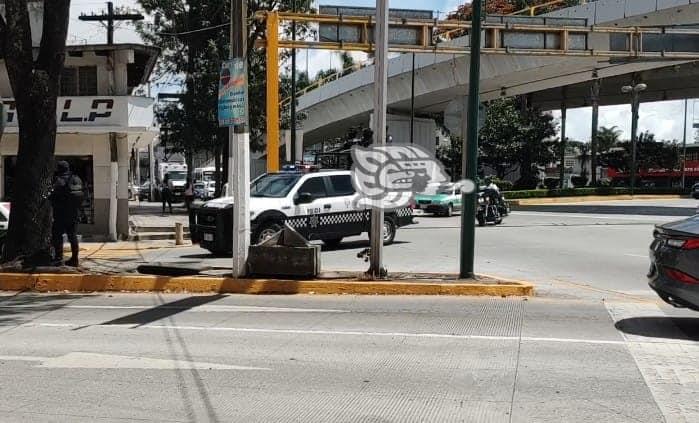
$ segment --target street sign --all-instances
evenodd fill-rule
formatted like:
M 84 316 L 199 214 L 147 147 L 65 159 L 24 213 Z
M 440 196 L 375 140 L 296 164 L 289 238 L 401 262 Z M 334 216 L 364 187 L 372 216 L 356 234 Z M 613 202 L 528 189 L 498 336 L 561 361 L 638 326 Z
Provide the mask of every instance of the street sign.
M 319 35 L 320 41 L 329 42 L 335 42 L 358 43 L 363 42 L 364 35 L 357 26 L 326 23 L 321 23 L 319 27 Z M 423 33 L 422 28 L 398 27 L 389 27 L 388 38 L 389 44 L 404 45 L 413 45 L 420 44 Z M 327 6 L 321 5 L 318 12 L 323 15 L 352 16 L 376 16 L 376 9 L 369 7 L 341 6 Z M 389 9 L 389 18 L 394 19 L 418 19 L 431 20 L 434 18 L 432 10 Z M 373 28 L 370 28 L 367 35 L 370 40 L 374 41 Z M 425 40 L 431 44 L 431 30 L 428 34 L 429 40 Z
M 239 125 L 245 125 L 247 121 L 247 108 L 246 101 L 247 97 L 246 88 L 247 69 L 246 60 L 242 59 L 232 59 L 222 63 L 220 75 L 218 101 L 218 118 L 220 127 L 227 127 Z

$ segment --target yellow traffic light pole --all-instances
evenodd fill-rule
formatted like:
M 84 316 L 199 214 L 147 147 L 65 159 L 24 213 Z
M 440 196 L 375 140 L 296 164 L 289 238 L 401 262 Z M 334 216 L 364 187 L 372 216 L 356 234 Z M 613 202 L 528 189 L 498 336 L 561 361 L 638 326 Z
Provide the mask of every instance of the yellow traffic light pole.
M 267 172 L 278 172 L 280 168 L 279 157 L 280 128 L 279 121 L 279 16 L 277 12 L 269 12 L 266 17 L 266 114 Z

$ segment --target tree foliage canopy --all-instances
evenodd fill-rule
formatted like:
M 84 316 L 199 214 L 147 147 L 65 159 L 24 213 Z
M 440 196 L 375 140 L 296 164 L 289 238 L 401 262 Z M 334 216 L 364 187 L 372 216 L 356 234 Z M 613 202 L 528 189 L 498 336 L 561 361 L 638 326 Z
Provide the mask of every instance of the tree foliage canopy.
M 647 131 L 639 135 L 637 143 L 637 168 L 641 170 L 662 169 L 674 170 L 679 169 L 681 153 L 677 142 L 673 141 L 656 141 L 654 134 Z M 632 143 L 627 141 L 617 143 L 617 147 L 600 156 L 602 164 L 615 169 L 623 173 L 629 173 L 632 168 Z
M 509 98 L 492 101 L 488 107 L 484 125 L 479 134 L 479 161 L 484 165 L 493 169 L 499 179 L 503 179 L 509 174 L 519 169 L 521 175 L 520 183 L 524 185 L 531 185 L 535 178 L 535 167 L 545 165 L 555 160 L 555 144 L 556 126 L 552 116 L 532 107 L 521 107 L 515 99 Z
M 157 72 L 161 77 L 184 75 L 185 87 L 180 105 L 174 102 L 158 110 L 157 116 L 164 126 L 164 136 L 169 145 L 189 149 L 211 149 L 215 147 L 217 135 L 221 140 L 227 132 L 219 130 L 217 120 L 217 93 L 220 64 L 229 58 L 229 22 L 231 14 L 229 0 L 138 0 L 144 11 L 157 17 L 153 23 L 140 23 L 139 30 L 146 42 L 161 47 L 163 51 Z M 257 11 L 274 10 L 291 11 L 293 0 L 250 0 L 248 4 L 248 40 L 249 110 L 251 143 L 252 149 L 259 150 L 264 146 L 265 118 L 265 55 L 263 51 L 254 48 L 256 40 L 264 38 L 265 24 L 252 18 Z M 307 11 L 310 7 L 310 0 L 296 0 L 296 11 Z M 302 38 L 312 29 L 298 24 L 297 35 Z

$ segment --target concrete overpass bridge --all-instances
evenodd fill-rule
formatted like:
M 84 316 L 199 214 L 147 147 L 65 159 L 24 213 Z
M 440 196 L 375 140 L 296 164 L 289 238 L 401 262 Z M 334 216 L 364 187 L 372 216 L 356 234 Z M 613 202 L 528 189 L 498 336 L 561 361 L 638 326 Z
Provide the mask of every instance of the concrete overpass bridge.
M 644 101 L 668 100 L 699 96 L 699 43 L 694 39 L 681 37 L 670 41 L 658 40 L 654 48 L 660 53 L 653 57 L 589 56 L 505 55 L 481 55 L 481 95 L 483 101 L 517 95 L 530 94 L 534 104 L 550 109 L 559 108 L 564 100 L 569 108 L 589 104 L 589 82 L 596 79 L 602 80 L 600 105 L 628 103 L 628 98 L 620 94 L 619 87 L 629 83 L 632 73 L 649 82 L 649 91 L 643 95 Z M 339 136 L 352 126 L 368 125 L 373 107 L 373 66 L 369 66 L 304 94 L 298 98 L 298 111 L 306 113 L 307 119 L 303 122 L 304 142 L 306 146 Z M 566 18 L 585 19 L 588 26 L 621 27 L 640 26 L 644 27 L 671 26 L 699 29 L 699 0 L 598 0 L 584 5 L 563 9 L 527 22 L 544 23 L 546 18 Z M 417 116 L 459 111 L 468 91 L 469 54 L 436 54 L 417 54 L 415 60 L 415 109 Z M 409 115 L 411 107 L 412 54 L 403 54 L 389 61 L 389 113 L 395 115 Z M 683 58 L 669 58 L 661 53 L 674 50 L 696 52 Z M 467 46 L 469 40 L 465 37 L 452 42 L 457 45 Z M 511 17 L 509 22 L 519 22 L 528 18 Z

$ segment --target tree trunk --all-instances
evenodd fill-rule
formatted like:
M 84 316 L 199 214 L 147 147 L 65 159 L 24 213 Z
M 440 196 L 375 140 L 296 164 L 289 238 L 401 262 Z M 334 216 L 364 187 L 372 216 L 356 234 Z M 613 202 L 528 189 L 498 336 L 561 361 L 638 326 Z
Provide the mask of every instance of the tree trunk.
M 22 259 L 26 265 L 32 266 L 48 264 L 51 260 L 50 241 L 51 237 L 52 215 L 49 198 L 52 186 L 56 132 L 56 113 L 59 79 L 64 64 L 70 0 L 58 0 L 46 1 L 44 5 L 43 32 L 37 60 L 33 60 L 31 30 L 26 0 L 6 0 L 6 14 L 5 21 L 0 20 L 0 40 L 16 105 L 19 130 L 19 141 L 14 192 L 7 239 L 2 261 Z

